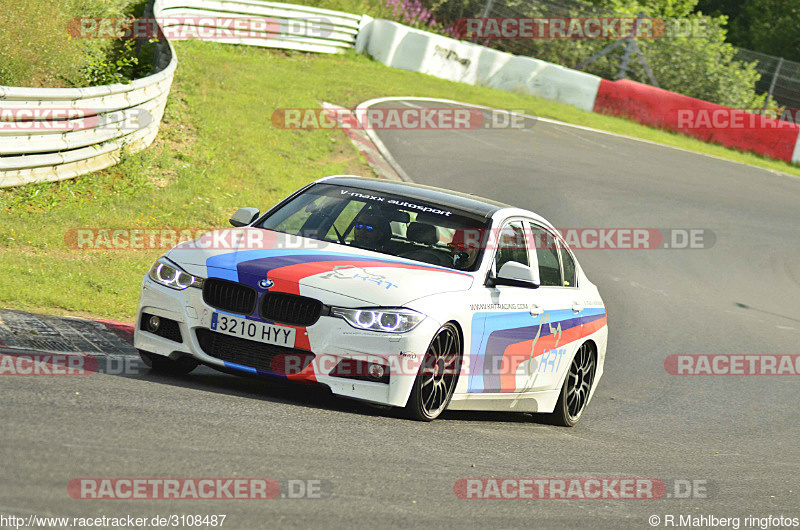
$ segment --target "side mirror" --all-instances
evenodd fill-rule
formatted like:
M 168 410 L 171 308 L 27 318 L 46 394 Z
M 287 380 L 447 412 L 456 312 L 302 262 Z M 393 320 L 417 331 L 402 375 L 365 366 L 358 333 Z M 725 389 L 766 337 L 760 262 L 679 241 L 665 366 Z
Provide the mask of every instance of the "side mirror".
M 505 285 L 535 289 L 540 286 L 540 280 L 538 270 L 526 265 L 513 261 L 509 261 L 503 265 L 494 280 L 494 285 Z
M 236 227 L 240 227 L 249 225 L 259 217 L 260 213 L 258 208 L 249 207 L 239 208 L 229 220 L 230 224 Z

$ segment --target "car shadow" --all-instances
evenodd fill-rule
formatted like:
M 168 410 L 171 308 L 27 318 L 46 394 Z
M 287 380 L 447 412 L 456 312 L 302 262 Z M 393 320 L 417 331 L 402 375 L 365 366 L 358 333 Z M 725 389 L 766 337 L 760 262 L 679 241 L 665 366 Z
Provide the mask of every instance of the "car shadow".
M 532 423 L 532 418 L 536 416 L 529 413 L 486 411 L 470 411 L 460 410 L 458 411 L 446 411 L 441 415 L 439 419 L 458 421 L 477 422 L 517 423 Z M 534 419 L 534 423 L 543 423 Z
M 333 394 L 326 385 L 311 383 L 291 382 L 279 377 L 259 376 L 227 370 L 220 370 L 202 364 L 188 375 L 174 375 L 153 371 L 142 362 L 138 355 L 106 355 L 44 352 L 11 348 L 6 348 L 2 350 L 2 356 L 38 356 L 43 365 L 53 366 L 47 358 L 61 357 L 59 366 L 63 370 L 65 357 L 75 356 L 83 359 L 83 375 L 119 377 L 170 386 L 271 402 L 312 409 L 333 411 L 364 416 L 400 419 L 416 423 L 421 423 L 406 417 L 404 409 L 372 404 Z M 531 423 L 547 424 L 536 415 L 526 413 L 474 411 L 445 411 L 436 421 L 494 422 L 501 423 Z
M 364 416 L 388 418 L 417 422 L 405 416 L 405 411 L 399 408 L 371 404 L 334 394 L 327 386 L 321 384 L 289 382 L 277 377 L 254 376 L 247 374 L 229 373 L 202 365 L 188 375 L 180 376 L 167 375 L 150 370 L 137 378 L 150 382 L 233 396 L 244 397 L 305 408 L 326 410 Z M 535 414 L 511 412 L 467 411 L 445 411 L 436 421 L 492 422 L 499 423 L 535 423 L 547 425 L 546 421 Z
M 144 372 L 137 376 L 126 376 L 154 383 L 231 396 L 242 397 L 306 408 L 328 410 L 370 416 L 384 411 L 368 404 L 334 395 L 326 386 L 320 384 L 291 382 L 275 377 L 227 373 L 207 366 L 201 365 L 188 375 L 173 375 L 157 372 L 144 367 Z
M 291 382 L 279 377 L 259 376 L 227 370 L 220 370 L 202 364 L 188 375 L 171 375 L 151 370 L 136 356 L 126 356 L 122 362 L 119 357 L 97 356 L 98 362 L 97 373 L 189 389 L 272 402 L 306 408 L 326 410 L 366 416 L 390 418 L 414 421 L 406 417 L 402 409 L 371 404 L 333 394 L 327 386 L 320 384 Z M 535 414 L 511 412 L 471 411 L 445 411 L 436 421 L 496 422 L 501 423 L 539 423 L 545 425 L 545 421 Z

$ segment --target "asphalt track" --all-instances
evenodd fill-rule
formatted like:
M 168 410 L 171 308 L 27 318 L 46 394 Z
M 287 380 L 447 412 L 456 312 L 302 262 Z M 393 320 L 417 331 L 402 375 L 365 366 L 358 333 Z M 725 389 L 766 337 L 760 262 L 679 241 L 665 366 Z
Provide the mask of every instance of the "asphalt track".
M 800 181 L 787 176 L 668 148 L 540 121 L 527 130 L 425 131 L 381 131 L 379 137 L 405 171 L 416 182 L 466 191 L 535 210 L 560 227 L 705 228 L 716 233 L 716 245 L 706 250 L 581 250 L 576 254 L 607 303 L 610 335 L 605 377 L 582 422 L 573 430 L 544 425 L 525 415 L 451 412 L 429 425 L 400 419 L 393 413 L 334 398 L 321 389 L 275 386 L 201 369 L 182 379 L 147 373 L 119 376 L 3 378 L 0 399 L 0 514 L 76 516 L 227 514 L 224 528 L 291 527 L 428 527 L 647 528 L 650 515 L 738 517 L 800 516 L 800 409 L 797 377 L 681 377 L 667 374 L 663 364 L 668 355 L 690 353 L 755 354 L 796 354 L 800 340 Z M 76 501 L 67 496 L 66 483 L 77 477 L 259 477 L 324 480 L 330 496 L 320 499 L 277 499 L 269 501 Z M 526 501 L 460 500 L 452 493 L 455 480 L 474 477 L 630 477 L 708 481 L 707 499 Z

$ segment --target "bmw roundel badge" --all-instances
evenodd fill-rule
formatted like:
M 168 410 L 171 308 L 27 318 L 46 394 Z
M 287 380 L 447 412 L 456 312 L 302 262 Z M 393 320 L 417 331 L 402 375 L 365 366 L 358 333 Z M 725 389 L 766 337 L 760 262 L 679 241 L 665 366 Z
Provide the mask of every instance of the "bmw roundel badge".
M 259 282 L 259 286 L 264 289 L 268 289 L 270 288 L 274 285 L 274 281 L 270 279 L 264 279 Z

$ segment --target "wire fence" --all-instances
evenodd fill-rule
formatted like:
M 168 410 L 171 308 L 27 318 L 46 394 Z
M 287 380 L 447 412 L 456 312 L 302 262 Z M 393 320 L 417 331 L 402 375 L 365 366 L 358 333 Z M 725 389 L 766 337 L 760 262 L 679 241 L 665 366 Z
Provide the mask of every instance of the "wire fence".
M 800 109 L 800 63 L 746 49 L 738 48 L 735 59 L 747 62 L 757 61 L 756 69 L 762 75 L 756 84 L 756 91 L 760 93 L 768 93 L 781 106 L 794 109 Z
M 631 54 L 630 47 L 622 46 L 596 59 L 593 58 L 616 40 L 603 38 L 587 39 L 474 39 L 472 41 L 515 54 L 530 56 L 572 68 L 576 68 L 609 79 L 628 78 L 652 85 L 653 77 L 647 74 L 648 69 L 653 71 L 658 85 L 669 90 L 733 107 L 750 107 L 756 99 L 763 108 L 777 106 L 800 109 L 800 64 L 757 52 L 722 44 L 721 27 L 706 17 L 707 26 L 690 26 L 688 19 L 665 20 L 667 28 L 689 28 L 688 32 L 674 31 L 659 38 L 635 40 L 642 60 Z M 577 0 L 470 0 L 459 4 L 459 17 L 605 17 L 631 17 L 636 15 L 614 13 Z M 716 45 L 717 60 L 706 49 Z

